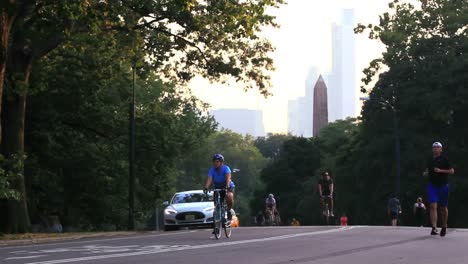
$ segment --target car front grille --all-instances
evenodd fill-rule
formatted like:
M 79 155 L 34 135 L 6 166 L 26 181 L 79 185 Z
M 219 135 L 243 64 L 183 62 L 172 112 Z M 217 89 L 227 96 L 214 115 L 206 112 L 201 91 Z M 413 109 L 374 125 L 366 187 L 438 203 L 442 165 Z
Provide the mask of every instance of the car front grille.
M 176 220 L 183 221 L 190 221 L 204 219 L 205 217 L 205 215 L 203 213 L 199 212 L 184 212 L 176 215 Z

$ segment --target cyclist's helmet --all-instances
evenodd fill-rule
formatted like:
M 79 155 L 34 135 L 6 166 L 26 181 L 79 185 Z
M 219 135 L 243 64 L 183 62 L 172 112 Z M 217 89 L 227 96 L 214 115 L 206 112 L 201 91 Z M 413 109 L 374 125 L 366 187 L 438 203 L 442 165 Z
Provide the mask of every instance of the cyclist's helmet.
M 223 155 L 219 154 L 215 154 L 212 159 L 214 161 L 224 161 L 224 159 Z
M 268 196 L 268 198 L 274 198 L 274 195 L 270 193 Z

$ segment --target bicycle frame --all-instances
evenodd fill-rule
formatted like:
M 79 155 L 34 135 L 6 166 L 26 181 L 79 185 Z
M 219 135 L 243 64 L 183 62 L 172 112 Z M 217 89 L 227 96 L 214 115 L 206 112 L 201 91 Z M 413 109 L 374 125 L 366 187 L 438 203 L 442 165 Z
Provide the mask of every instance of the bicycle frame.
M 331 196 L 323 196 L 323 204 L 322 213 L 325 219 L 326 224 L 329 225 L 330 221 L 331 214 L 329 205 L 330 201 L 332 198 Z
M 224 189 L 213 189 L 214 201 L 215 208 L 213 212 L 214 231 L 215 239 L 219 239 L 221 235 L 221 228 L 223 228 L 225 233 L 226 237 L 229 238 L 231 234 L 231 228 L 230 223 L 227 223 L 226 217 L 225 196 L 223 200 L 222 201 L 220 192 L 223 191 L 227 191 Z

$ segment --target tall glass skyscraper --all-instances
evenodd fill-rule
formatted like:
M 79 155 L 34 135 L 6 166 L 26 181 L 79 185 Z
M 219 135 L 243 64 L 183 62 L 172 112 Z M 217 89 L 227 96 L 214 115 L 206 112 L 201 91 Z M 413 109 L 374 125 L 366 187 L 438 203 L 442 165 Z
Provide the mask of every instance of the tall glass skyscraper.
M 311 67 L 308 72 L 305 84 L 305 95 L 296 99 L 288 101 L 288 132 L 295 136 L 312 137 L 313 131 L 313 118 L 312 120 L 313 112 L 313 99 L 314 87 L 318 77 L 318 69 L 314 67 Z
M 344 9 L 343 12 L 341 25 L 335 24 L 332 27 L 332 71 L 328 88 L 328 95 L 329 117 L 330 122 L 340 119 L 344 119 L 348 117 L 356 117 L 356 103 L 358 92 L 358 90 L 355 84 L 355 41 L 354 30 L 355 25 L 354 23 L 354 9 Z

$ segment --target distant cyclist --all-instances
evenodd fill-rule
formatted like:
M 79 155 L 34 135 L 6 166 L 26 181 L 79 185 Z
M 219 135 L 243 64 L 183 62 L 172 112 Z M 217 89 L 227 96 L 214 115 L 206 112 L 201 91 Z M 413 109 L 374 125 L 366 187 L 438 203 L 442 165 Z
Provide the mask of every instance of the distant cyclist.
M 211 185 L 213 184 L 215 189 L 227 189 L 224 191 L 220 192 L 221 198 L 221 202 L 225 197 L 228 211 L 228 219 L 231 220 L 234 213 L 234 211 L 232 210 L 234 202 L 234 193 L 235 185 L 231 178 L 231 170 L 228 165 L 224 165 L 224 159 L 223 155 L 219 154 L 215 154 L 212 159 L 213 163 L 213 167 L 209 170 L 207 179 L 205 184 L 204 193 L 206 194 Z
M 324 211 L 324 203 L 325 199 L 327 199 L 329 203 L 330 209 L 330 216 L 334 217 L 333 209 L 334 207 L 333 199 L 334 189 L 334 184 L 332 179 L 331 178 L 331 174 L 329 170 L 326 170 L 322 172 L 322 176 L 318 183 L 318 189 L 320 197 L 322 212 Z
M 275 216 L 277 214 L 276 211 L 276 201 L 273 194 L 270 193 L 266 199 L 265 202 L 266 209 L 271 211 L 272 216 Z

